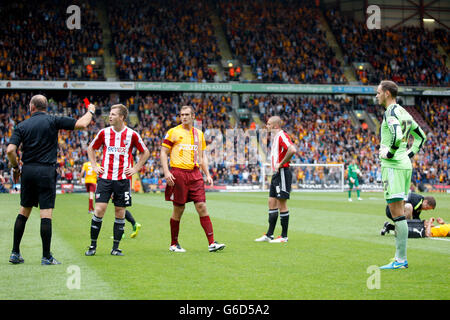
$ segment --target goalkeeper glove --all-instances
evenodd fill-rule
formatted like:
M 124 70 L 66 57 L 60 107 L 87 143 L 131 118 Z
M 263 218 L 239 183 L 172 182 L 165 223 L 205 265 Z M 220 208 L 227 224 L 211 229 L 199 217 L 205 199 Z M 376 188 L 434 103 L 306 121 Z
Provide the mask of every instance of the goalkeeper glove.
M 379 152 L 380 158 L 385 159 L 390 159 L 395 155 L 390 152 L 389 148 L 383 145 L 380 145 L 380 150 Z

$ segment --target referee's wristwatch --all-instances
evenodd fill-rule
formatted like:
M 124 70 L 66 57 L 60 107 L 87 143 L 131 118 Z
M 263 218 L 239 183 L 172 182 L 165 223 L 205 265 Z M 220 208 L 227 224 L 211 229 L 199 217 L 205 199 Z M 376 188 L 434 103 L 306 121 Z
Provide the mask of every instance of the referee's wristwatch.
M 95 112 L 91 110 L 87 110 L 92 114 L 93 118 L 95 116 Z

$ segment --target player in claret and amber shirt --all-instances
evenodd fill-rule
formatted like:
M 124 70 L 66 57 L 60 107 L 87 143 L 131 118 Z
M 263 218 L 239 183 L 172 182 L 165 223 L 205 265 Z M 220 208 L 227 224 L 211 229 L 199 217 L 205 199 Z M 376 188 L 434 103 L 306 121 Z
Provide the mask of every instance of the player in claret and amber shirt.
M 208 163 L 204 151 L 207 147 L 202 130 L 193 127 L 195 116 L 193 107 L 189 106 L 183 106 L 180 111 L 181 124 L 176 127 L 170 129 L 165 136 L 162 145 L 160 156 L 165 178 L 167 183 L 165 193 L 165 200 L 173 202 L 173 212 L 170 220 L 171 236 L 171 244 L 169 250 L 173 252 L 185 252 L 178 242 L 179 229 L 181 217 L 184 211 L 186 203 L 193 201 L 200 218 L 200 222 L 204 230 L 208 240 L 209 245 L 208 250 L 212 252 L 224 249 L 225 245 L 214 241 L 213 227 L 206 207 L 205 192 L 203 177 L 199 169 L 200 167 L 206 175 L 206 181 L 212 185 L 213 181 L 208 170 Z M 167 162 L 170 155 L 170 170 Z
M 97 175 L 95 171 L 93 169 L 90 161 L 86 161 L 88 162 L 83 163 L 82 170 L 80 176 L 80 181 L 84 176 L 84 181 L 86 188 L 86 190 L 89 194 L 89 211 L 88 209 L 89 214 L 93 214 L 94 212 L 94 194 L 96 189 L 97 179 Z

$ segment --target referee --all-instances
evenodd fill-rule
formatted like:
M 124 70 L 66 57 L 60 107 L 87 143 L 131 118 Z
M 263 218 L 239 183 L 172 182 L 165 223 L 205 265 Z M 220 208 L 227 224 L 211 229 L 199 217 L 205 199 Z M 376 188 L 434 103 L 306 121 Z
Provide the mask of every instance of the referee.
M 58 130 L 75 130 L 86 129 L 93 119 L 95 112 L 95 106 L 91 104 L 88 107 L 88 112 L 79 119 L 49 115 L 46 112 L 48 104 L 46 97 L 42 95 L 36 95 L 31 98 L 29 105 L 31 117 L 18 125 L 11 136 L 7 150 L 7 156 L 13 171 L 13 178 L 16 183 L 21 176 L 21 207 L 14 226 L 13 247 L 9 262 L 16 264 L 24 262 L 19 249 L 27 220 L 31 213 L 33 207 L 39 206 L 41 219 L 40 232 L 42 241 L 43 255 L 41 265 L 48 265 L 61 264 L 50 254 L 50 247 L 52 232 L 52 212 L 55 204 L 56 188 L 56 172 L 58 137 Z M 19 162 L 17 151 L 22 144 L 22 168 L 19 167 Z

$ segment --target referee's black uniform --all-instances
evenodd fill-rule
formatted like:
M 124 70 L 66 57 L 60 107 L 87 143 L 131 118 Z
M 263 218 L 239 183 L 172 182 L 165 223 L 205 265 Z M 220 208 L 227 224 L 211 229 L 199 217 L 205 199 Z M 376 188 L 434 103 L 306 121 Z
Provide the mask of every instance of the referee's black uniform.
M 58 139 L 58 131 L 62 129 L 69 130 L 74 130 L 77 120 L 67 117 L 63 117 L 53 116 L 41 111 L 35 111 L 30 118 L 20 123 L 15 129 L 10 139 L 9 144 L 14 145 L 18 148 L 22 144 L 22 154 L 21 195 L 21 207 L 29 209 L 39 206 L 41 210 L 54 208 L 56 193 L 56 171 Z M 50 251 L 52 231 L 52 225 L 51 218 L 41 216 L 40 236 L 41 234 L 43 255 L 41 264 L 60 264 L 60 262 L 53 258 Z M 19 247 L 28 217 L 19 213 L 14 226 L 14 235 L 13 248 L 9 262 L 16 264 L 24 262 Z
M 37 111 L 28 119 L 20 123 L 15 129 L 10 139 L 9 143 L 19 147 L 22 143 L 22 155 L 21 159 L 23 164 L 21 178 L 21 206 L 26 208 L 35 207 L 39 205 L 40 209 L 54 209 L 56 190 L 56 173 L 58 138 L 58 131 L 63 129 L 68 130 L 74 130 L 76 120 L 69 117 L 61 117 L 49 115 L 44 112 Z

